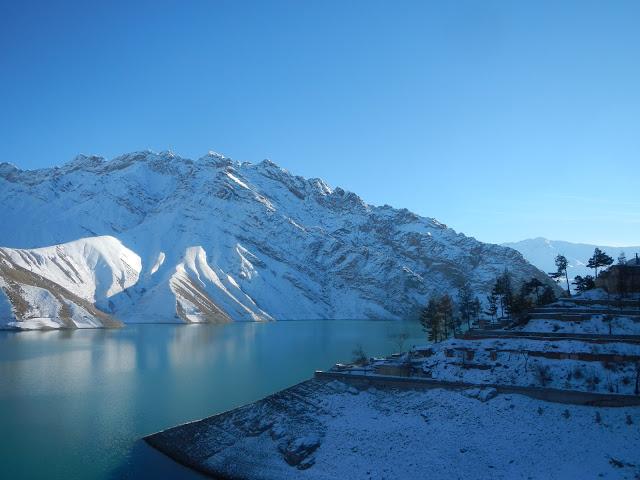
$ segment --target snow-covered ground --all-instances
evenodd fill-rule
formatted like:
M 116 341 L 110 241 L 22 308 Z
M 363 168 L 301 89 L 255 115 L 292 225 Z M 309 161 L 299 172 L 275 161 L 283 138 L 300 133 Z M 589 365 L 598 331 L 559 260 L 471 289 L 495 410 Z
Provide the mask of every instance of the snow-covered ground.
M 526 338 L 490 339 L 475 340 L 451 339 L 436 345 L 428 345 L 417 347 L 417 351 L 421 349 L 430 348 L 435 351 L 441 351 L 449 349 L 461 349 L 479 351 L 506 351 L 518 353 L 523 351 L 556 353 L 560 352 L 570 354 L 577 353 L 614 355 L 619 354 L 640 356 L 640 344 L 620 341 L 615 342 L 593 343 L 576 340 L 566 340 L 560 338 L 556 340 L 533 340 Z
M 464 343 L 457 341 L 441 345 L 432 356 L 416 362 L 423 374 L 430 378 L 454 382 L 462 382 L 474 384 L 494 384 L 563 389 L 578 391 L 633 395 L 638 371 L 635 360 L 613 362 L 604 360 L 580 360 L 572 358 L 570 354 L 583 353 L 589 355 L 633 355 L 640 360 L 640 345 L 622 344 L 597 345 L 571 341 L 555 342 L 545 342 L 520 340 L 515 342 L 490 342 L 481 347 L 474 342 Z M 568 358 L 556 359 L 535 355 L 539 352 L 554 354 L 567 354 Z M 473 358 L 469 359 L 466 350 L 454 350 L 455 347 L 463 347 L 474 352 Z M 452 356 L 447 356 L 448 350 Z
M 329 398 L 331 412 L 339 412 L 336 416 L 327 418 L 327 432 L 316 454 L 316 466 L 300 478 L 349 478 L 396 479 L 401 478 L 466 479 L 489 478 L 580 479 L 598 477 L 601 473 L 606 478 L 632 478 L 640 473 L 640 451 L 637 447 L 640 437 L 640 408 L 614 409 L 597 409 L 548 403 L 517 395 L 499 395 L 485 403 L 462 393 L 443 390 L 397 392 L 393 395 L 373 389 L 356 395 L 336 394 Z M 600 423 L 596 419 L 597 411 L 601 417 Z
M 616 317 L 609 319 L 602 315 L 594 315 L 591 319 L 580 321 L 572 321 L 548 319 L 531 319 L 521 330 L 525 332 L 542 332 L 565 333 L 586 333 L 622 335 L 640 335 L 640 321 L 626 317 Z
M 536 479 L 635 478 L 640 474 L 640 407 L 618 408 L 598 408 L 550 403 L 518 395 L 495 395 L 495 391 L 456 391 L 437 389 L 422 391 L 399 391 L 370 388 L 362 391 L 335 380 L 321 386 L 303 384 L 306 412 L 301 413 L 299 387 L 227 414 L 157 434 L 150 442 L 173 455 L 181 455 L 202 470 L 234 478 L 257 479 L 398 479 L 419 478 L 442 479 L 459 478 Z

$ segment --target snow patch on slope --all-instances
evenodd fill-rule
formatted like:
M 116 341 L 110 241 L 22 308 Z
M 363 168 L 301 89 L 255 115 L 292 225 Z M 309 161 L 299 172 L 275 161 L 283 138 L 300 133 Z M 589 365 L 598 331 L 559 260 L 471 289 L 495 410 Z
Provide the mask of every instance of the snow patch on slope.
M 151 276 L 152 275 L 158 271 L 158 270 L 162 265 L 163 264 L 166 257 L 164 252 L 160 252 L 157 258 L 150 271 Z
M 172 290 L 176 297 L 178 315 L 186 321 L 191 322 L 202 322 L 206 321 L 217 323 L 231 321 L 230 313 L 234 318 L 258 321 L 271 320 L 270 316 L 258 309 L 254 301 L 241 290 L 237 282 L 228 274 L 222 271 L 216 272 L 207 261 L 207 254 L 201 246 L 187 248 L 183 262 L 177 265 L 176 270 L 170 281 Z

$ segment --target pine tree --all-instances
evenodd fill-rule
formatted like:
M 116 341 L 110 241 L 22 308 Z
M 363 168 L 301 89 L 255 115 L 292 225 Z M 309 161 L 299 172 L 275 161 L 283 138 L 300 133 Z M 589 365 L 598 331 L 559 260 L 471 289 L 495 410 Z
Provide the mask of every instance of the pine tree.
M 439 302 L 436 304 L 438 305 L 433 322 L 433 327 L 437 334 L 438 341 L 442 341 L 448 338 L 447 325 L 446 320 L 439 306 Z
M 460 320 L 467 323 L 468 329 L 471 329 L 471 319 L 473 315 L 473 295 L 470 284 L 466 281 L 458 291 L 458 303 L 460 316 Z
M 623 252 L 622 251 L 618 257 L 618 264 L 621 265 L 626 265 L 627 263 L 626 254 Z
M 483 313 L 490 316 L 492 320 L 495 320 L 497 314 L 498 308 L 498 298 L 496 294 L 492 292 L 491 294 L 486 297 L 488 306 L 487 310 Z
M 524 284 L 522 289 L 521 287 L 521 292 L 513 295 L 511 303 L 509 309 L 511 315 L 515 316 L 518 321 L 525 317 L 532 305 L 532 303 L 525 292 Z
M 568 272 L 568 262 L 565 256 L 560 254 L 555 257 L 555 264 L 557 268 L 556 272 L 549 273 L 550 276 L 559 282 L 563 276 L 566 281 L 567 289 L 567 293 L 569 296 L 571 295 L 569 283 Z
M 514 306 L 516 302 L 516 295 L 510 290 L 504 297 L 504 313 L 506 313 L 506 317 L 510 320 L 515 312 Z
M 598 268 L 603 267 L 607 267 L 613 263 L 613 258 L 608 255 L 603 251 L 596 247 L 593 256 L 589 259 L 587 267 L 594 269 L 595 273 L 594 278 L 598 278 Z
M 482 305 L 478 297 L 476 296 L 472 304 L 472 315 L 477 325 L 477 321 L 478 322 L 481 311 Z
M 584 277 L 577 275 L 572 283 L 576 288 L 577 291 L 582 293 L 583 292 L 595 288 L 594 276 L 588 275 Z
M 421 313 L 420 320 L 423 330 L 427 333 L 429 341 L 434 342 L 440 341 L 441 333 L 440 323 L 438 317 L 438 302 L 433 298 L 431 298 L 426 306 Z
M 500 312 L 501 319 L 505 314 L 509 315 L 509 311 L 513 296 L 512 284 L 511 279 L 511 274 L 505 269 L 502 275 L 497 279 L 491 294 L 495 295 L 499 298 Z
M 546 285 L 543 291 L 540 298 L 540 304 L 542 305 L 546 305 L 555 302 L 557 299 L 555 294 L 553 290 L 550 286 Z
M 453 300 L 448 294 L 444 294 L 440 299 L 438 303 L 438 312 L 439 312 L 443 328 L 444 334 L 445 339 L 455 332 L 454 307 Z
M 541 281 L 534 277 L 532 277 L 530 281 L 523 284 L 523 292 L 525 296 L 527 296 L 532 293 L 534 293 L 536 298 L 536 304 L 540 304 L 540 289 L 545 286 Z

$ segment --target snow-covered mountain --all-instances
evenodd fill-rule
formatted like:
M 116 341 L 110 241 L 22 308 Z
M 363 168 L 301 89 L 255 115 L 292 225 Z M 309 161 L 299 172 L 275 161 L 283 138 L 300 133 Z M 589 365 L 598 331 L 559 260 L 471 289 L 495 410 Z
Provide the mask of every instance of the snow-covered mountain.
M 39 292 L 52 284 L 85 304 L 94 304 L 106 313 L 127 322 L 182 321 L 191 322 L 245 320 L 351 318 L 405 318 L 413 316 L 429 295 L 451 292 L 466 278 L 480 295 L 488 291 L 494 279 L 507 267 L 520 280 L 535 276 L 547 282 L 546 277 L 513 249 L 482 243 L 458 233 L 431 218 L 423 218 L 404 209 L 370 206 L 355 194 L 339 188 L 333 189 L 321 180 L 297 177 L 267 160 L 257 164 L 238 162 L 212 152 L 195 161 L 169 153 L 135 152 L 108 161 L 97 156 L 80 156 L 61 167 L 26 172 L 6 163 L 0 164 L 0 210 L 2 258 L 4 317 L 20 326 L 25 319 L 49 316 L 48 326 L 55 326 L 57 307 L 45 312 L 37 311 L 41 301 L 28 282 L 14 279 L 17 271 L 37 276 Z M 28 306 L 15 307 L 24 298 Z
M 0 248 L 0 287 L 5 294 L 0 296 L 0 314 L 6 318 L 20 320 L 19 327 L 27 329 L 70 327 L 98 327 L 120 325 L 117 321 L 94 306 L 108 307 L 108 299 L 136 283 L 141 267 L 140 258 L 121 244 L 116 238 L 106 236 L 84 239 L 52 247 L 29 249 Z
M 586 267 L 589 259 L 593 254 L 596 247 L 604 251 L 616 261 L 619 255 L 624 252 L 628 261 L 634 257 L 636 252 L 640 254 L 640 246 L 616 247 L 556 241 L 538 237 L 517 242 L 505 243 L 503 245 L 517 250 L 531 263 L 545 272 L 552 272 L 556 270 L 555 257 L 559 254 L 565 255 L 569 263 L 568 273 L 571 279 L 577 275 L 585 276 L 589 274 L 593 275 L 593 270 Z

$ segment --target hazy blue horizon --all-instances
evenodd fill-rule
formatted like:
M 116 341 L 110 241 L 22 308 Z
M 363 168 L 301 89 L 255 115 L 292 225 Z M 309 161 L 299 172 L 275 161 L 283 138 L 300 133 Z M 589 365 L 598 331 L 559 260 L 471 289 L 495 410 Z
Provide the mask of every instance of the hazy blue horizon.
M 480 240 L 499 243 L 537 237 L 616 246 L 640 244 L 640 205 L 636 170 L 640 148 L 640 29 L 640 4 L 633 2 L 539 2 L 532 4 L 505 2 L 249 2 L 157 2 L 90 4 L 83 2 L 5 2 L 0 5 L 0 138 L 3 148 L 0 159 L 28 169 L 64 164 L 80 152 L 112 157 L 135 150 L 172 150 L 184 157 L 197 158 L 212 149 L 238 160 L 256 162 L 268 158 L 298 175 L 324 178 L 329 184 L 357 192 L 366 202 L 403 207 L 438 220 Z

